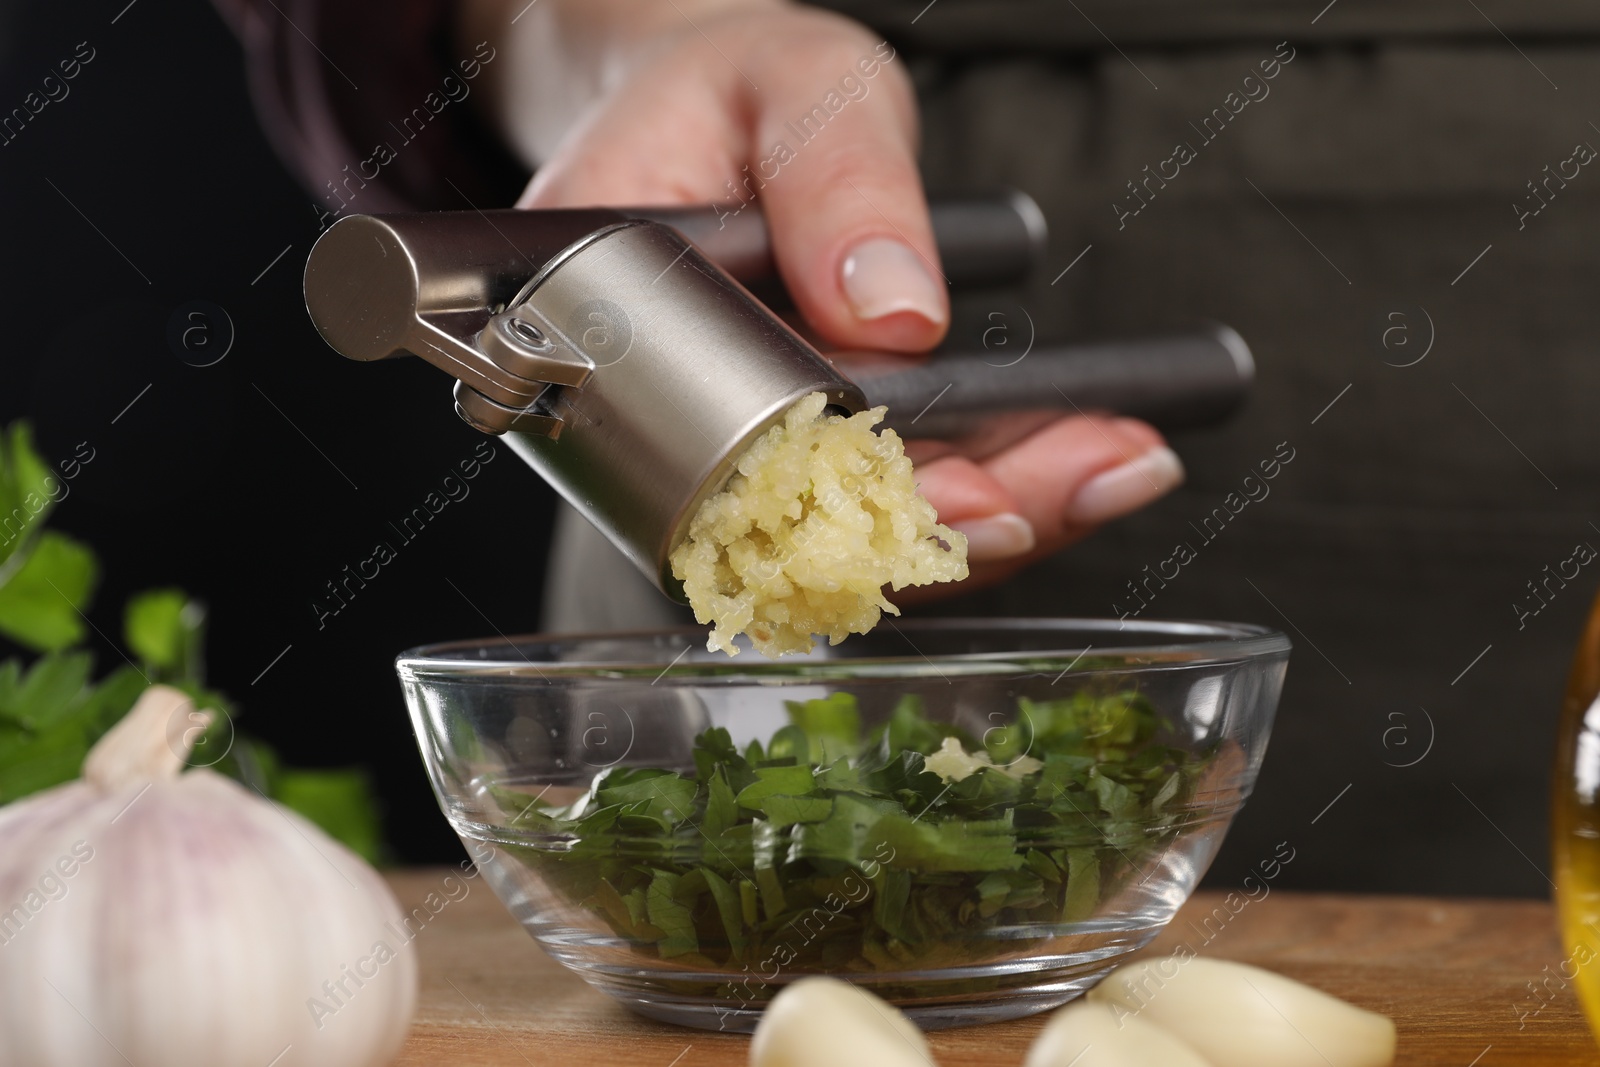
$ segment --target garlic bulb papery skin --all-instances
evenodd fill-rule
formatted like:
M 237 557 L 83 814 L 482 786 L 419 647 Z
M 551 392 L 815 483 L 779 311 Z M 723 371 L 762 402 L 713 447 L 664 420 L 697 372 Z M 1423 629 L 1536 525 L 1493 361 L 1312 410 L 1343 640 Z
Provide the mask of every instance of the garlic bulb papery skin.
M 157 685 L 90 751 L 82 778 L 0 808 L 0 1064 L 42 1067 L 375 1067 L 392 1059 L 401 1046 L 416 998 L 416 960 L 398 904 L 376 871 L 309 822 L 208 769 L 180 773 L 197 720 L 187 695 Z
M 767 1006 L 753 1036 L 748 1059 L 751 1067 L 930 1067 L 934 1062 L 922 1032 L 897 1008 L 863 989 L 838 979 L 818 976 L 804 978 L 786 987 Z
M 1119 1018 L 1113 1008 L 1105 1004 L 1079 1001 L 1055 1012 L 1031 1046 L 1023 1067 L 1213 1067 L 1198 1052 L 1158 1027 L 1130 1016 Z
M 1227 961 L 1176 956 L 1130 964 L 1115 970 L 1088 994 L 1089 1000 L 1111 1006 L 1119 1021 L 1140 1020 L 1163 1028 L 1220 1067 L 1384 1067 L 1394 1060 L 1397 1031 L 1391 1018 L 1356 1007 L 1327 994 L 1264 969 Z

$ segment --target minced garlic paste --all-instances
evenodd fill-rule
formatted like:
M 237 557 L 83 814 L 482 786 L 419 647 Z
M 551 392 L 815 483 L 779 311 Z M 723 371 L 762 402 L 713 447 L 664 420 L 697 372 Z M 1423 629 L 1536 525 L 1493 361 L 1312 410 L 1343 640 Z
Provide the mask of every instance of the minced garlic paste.
M 899 614 L 881 591 L 966 578 L 966 537 L 939 523 L 933 507 L 919 495 L 901 439 L 891 430 L 873 432 L 887 409 L 880 407 L 849 416 L 822 416 L 826 396 L 818 391 L 804 398 L 745 452 L 725 489 L 704 502 L 692 520 L 688 535 L 669 558 L 700 623 L 715 623 L 708 646 L 736 656 L 735 635 L 748 633 L 755 648 L 772 659 L 789 652 L 810 652 L 815 633 L 838 645 L 849 633 L 865 633 L 877 623 L 882 611 Z

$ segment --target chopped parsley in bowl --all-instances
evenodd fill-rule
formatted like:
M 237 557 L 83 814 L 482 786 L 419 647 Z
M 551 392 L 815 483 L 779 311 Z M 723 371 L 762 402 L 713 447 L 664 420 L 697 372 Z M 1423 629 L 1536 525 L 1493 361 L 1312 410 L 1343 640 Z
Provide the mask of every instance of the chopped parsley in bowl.
M 537 940 L 591 983 L 647 1015 L 714 1029 L 748 1030 L 784 983 L 829 972 L 864 984 L 928 1027 L 1023 1015 L 1065 1002 L 1159 932 L 1198 881 L 1258 771 L 1289 648 L 1281 634 L 1239 625 L 1066 620 L 926 621 L 854 639 L 822 660 L 738 664 L 696 648 L 698 631 L 519 640 L 427 648 L 401 657 L 400 671 L 423 752 L 444 810 L 502 899 Z

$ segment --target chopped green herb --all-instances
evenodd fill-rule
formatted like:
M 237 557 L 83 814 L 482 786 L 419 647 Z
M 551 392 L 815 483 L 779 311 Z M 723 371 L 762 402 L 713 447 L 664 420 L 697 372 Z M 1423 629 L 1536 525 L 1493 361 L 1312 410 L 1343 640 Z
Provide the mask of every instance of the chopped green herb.
M 787 704 L 790 722 L 767 741 L 738 749 L 720 726 L 696 737 L 692 774 L 653 768 L 613 768 L 597 776 L 584 796 L 568 806 L 528 805 L 527 795 L 504 790 L 501 806 L 546 843 L 511 846 L 564 900 L 597 914 L 619 936 L 656 955 L 733 967 L 775 957 L 801 968 L 874 971 L 990 956 L 1016 948 L 1018 931 L 1033 927 L 1042 937 L 1072 933 L 1063 926 L 1091 918 L 1102 901 L 1140 876 L 1140 866 L 1175 837 L 1177 814 L 1210 757 L 1156 742 L 1162 723 L 1148 700 L 1134 690 L 1097 694 L 1085 690 L 1056 701 L 1019 700 L 1015 722 L 976 741 L 951 725 L 928 720 L 915 697 L 904 697 L 875 729 L 866 732 L 853 694 Z M 931 765 L 926 760 L 943 747 L 952 758 Z

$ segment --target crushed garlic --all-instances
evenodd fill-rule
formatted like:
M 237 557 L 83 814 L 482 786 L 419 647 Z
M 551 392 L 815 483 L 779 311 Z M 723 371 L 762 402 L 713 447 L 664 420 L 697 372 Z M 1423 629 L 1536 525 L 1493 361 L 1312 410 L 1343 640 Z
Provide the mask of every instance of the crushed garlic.
M 1025 754 L 1004 765 L 995 765 L 987 751 L 982 749 L 970 754 L 965 751 L 960 741 L 954 737 L 945 737 L 939 750 L 925 758 L 925 770 L 938 776 L 947 783 L 955 783 L 963 780 L 979 770 L 989 768 L 1016 779 L 1043 769 L 1043 762 Z
M 920 496 L 900 438 L 891 430 L 873 432 L 887 409 L 879 407 L 850 416 L 824 416 L 826 396 L 818 391 L 805 397 L 745 452 L 726 488 L 705 501 L 693 518 L 687 537 L 670 555 L 671 566 L 700 622 L 715 624 L 707 647 L 736 655 L 735 636 L 748 633 L 755 648 L 770 658 L 813 649 L 813 635 L 826 635 L 832 645 L 874 627 L 884 611 L 899 614 L 882 591 L 966 578 L 966 537 L 939 523 L 933 508 Z

